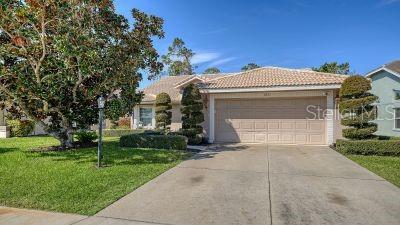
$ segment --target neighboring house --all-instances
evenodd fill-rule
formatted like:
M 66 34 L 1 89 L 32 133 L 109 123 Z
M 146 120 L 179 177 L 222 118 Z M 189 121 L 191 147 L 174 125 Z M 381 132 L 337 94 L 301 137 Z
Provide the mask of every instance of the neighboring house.
M 377 135 L 392 136 L 400 136 L 400 60 L 398 61 L 394 61 L 390 63 L 376 69 L 368 73 L 366 76 L 372 80 L 372 88 L 371 93 L 379 97 L 377 104 L 378 114 L 376 121 L 375 121 L 378 125 L 378 130 L 376 133 Z
M 203 96 L 205 120 L 203 124 L 204 132 L 210 143 L 219 142 L 232 142 L 255 143 L 324 145 L 333 144 L 337 138 L 341 138 L 341 131 L 340 118 L 334 115 L 337 110 L 336 104 L 339 90 L 343 81 L 348 76 L 324 73 L 307 70 L 301 70 L 271 67 L 265 67 L 248 71 L 229 74 L 201 75 L 164 77 L 144 89 L 145 96 L 141 104 L 135 107 L 132 125 L 134 129 L 142 127 L 149 128 L 154 128 L 155 124 L 154 104 L 156 95 L 162 92 L 168 93 L 172 100 L 172 130 L 178 130 L 181 126 L 180 104 L 183 88 L 190 83 L 197 83 Z
M 6 134 L 6 128 L 7 124 L 6 115 L 6 110 L 1 110 L 0 108 L 0 138 L 4 138 L 8 137 Z M 37 124 L 35 126 L 34 132 L 33 130 L 32 135 L 41 135 L 46 134 L 46 133 L 43 127 Z

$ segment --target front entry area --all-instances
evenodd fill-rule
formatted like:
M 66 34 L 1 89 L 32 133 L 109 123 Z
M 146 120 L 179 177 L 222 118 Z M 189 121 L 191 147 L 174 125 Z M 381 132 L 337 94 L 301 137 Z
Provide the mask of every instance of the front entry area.
M 215 106 L 216 110 L 215 119 L 215 142 L 222 142 L 261 143 L 274 144 L 292 144 L 315 145 L 323 145 L 327 144 L 326 135 L 326 119 L 323 113 L 326 108 L 326 96 L 318 96 L 320 97 L 278 98 L 250 99 L 215 99 Z

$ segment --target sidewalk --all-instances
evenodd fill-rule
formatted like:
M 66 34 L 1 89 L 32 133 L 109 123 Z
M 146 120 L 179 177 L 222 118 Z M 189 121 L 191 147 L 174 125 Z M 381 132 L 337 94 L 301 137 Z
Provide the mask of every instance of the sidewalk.
M 72 214 L 68 214 L 49 212 L 34 210 L 20 209 L 4 207 L 0 206 L 0 225 L 44 225 L 48 224 L 55 225 L 69 225 L 74 224 L 78 222 L 87 218 L 87 216 L 84 216 Z

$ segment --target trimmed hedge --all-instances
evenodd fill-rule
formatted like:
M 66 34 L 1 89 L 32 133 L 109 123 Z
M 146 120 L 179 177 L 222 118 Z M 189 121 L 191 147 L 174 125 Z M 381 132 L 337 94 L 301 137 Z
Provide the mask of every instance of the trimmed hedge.
M 104 130 L 103 131 L 103 136 L 108 137 L 120 137 L 125 135 L 134 134 L 143 134 L 141 133 L 150 134 L 161 134 L 161 132 L 160 131 L 156 131 L 140 129 L 133 130 L 129 129 L 106 129 Z
M 348 154 L 369 155 L 392 156 L 400 156 L 400 140 L 338 140 L 336 144 L 336 150 L 344 154 Z
M 164 149 L 173 150 L 186 150 L 187 146 L 187 138 L 183 136 L 179 135 L 162 135 L 146 134 L 133 134 L 121 136 L 120 141 L 120 146 L 123 147 L 146 148 Z
M 93 131 L 78 131 L 80 132 L 76 132 L 75 135 L 76 139 L 81 143 L 87 144 L 88 143 L 93 143 L 98 137 L 97 133 Z

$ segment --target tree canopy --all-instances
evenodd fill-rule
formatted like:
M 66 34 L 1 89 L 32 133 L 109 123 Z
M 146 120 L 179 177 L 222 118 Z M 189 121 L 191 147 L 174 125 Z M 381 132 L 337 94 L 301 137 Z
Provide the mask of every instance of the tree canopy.
M 220 69 L 219 69 L 216 67 L 210 67 L 212 68 L 208 68 L 202 73 L 205 74 L 216 74 L 221 73 Z
M 168 68 L 168 75 L 172 76 L 187 75 L 192 75 L 194 72 L 194 68 L 191 63 L 191 60 L 195 54 L 192 50 L 186 47 L 185 43 L 182 39 L 178 38 L 175 38 L 172 44 L 168 49 L 168 53 L 167 54 L 162 56 L 162 61 Z
M 248 64 L 242 67 L 241 70 L 242 71 L 252 70 L 253 69 L 260 68 L 260 66 L 254 63 L 248 63 Z
M 122 16 L 116 13 L 112 1 L 108 0 L 91 1 L 43 0 L 31 0 L 27 1 L 13 0 L 8 0 L 2 3 L 0 11 L 0 99 L 7 110 L 19 112 L 40 124 L 50 133 L 59 140 L 62 146 L 71 146 L 73 133 L 77 128 L 86 127 L 96 122 L 98 109 L 96 100 L 101 94 L 107 97 L 118 91 L 118 97 L 127 103 L 125 109 L 131 110 L 134 103 L 140 99 L 136 90 L 138 83 L 142 78 L 140 71 L 148 71 L 150 79 L 162 70 L 162 63 L 158 62 L 159 56 L 153 45 L 153 37 L 163 38 L 163 19 L 133 9 L 134 27 L 130 27 L 128 20 Z
M 345 75 L 350 74 L 350 64 L 347 62 L 340 64 L 336 62 L 327 62 L 317 68 L 312 68 L 314 71 L 321 72 L 337 74 L 341 74 Z
M 372 104 L 377 100 L 377 97 L 373 95 L 369 92 L 371 89 L 371 82 L 367 79 L 361 76 L 351 76 L 344 81 L 340 90 L 340 101 L 339 108 L 341 113 L 343 117 L 340 123 L 348 128 L 343 129 L 343 137 L 350 139 L 367 139 L 372 137 L 373 133 L 377 131 L 377 124 L 370 122 L 376 118 L 376 112 Z

